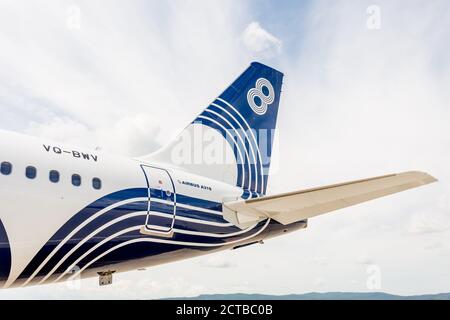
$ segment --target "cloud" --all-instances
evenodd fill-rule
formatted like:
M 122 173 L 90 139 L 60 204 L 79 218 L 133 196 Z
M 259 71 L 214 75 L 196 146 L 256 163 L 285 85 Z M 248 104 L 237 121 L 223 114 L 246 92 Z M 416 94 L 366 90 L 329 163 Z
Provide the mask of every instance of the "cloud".
M 438 233 L 446 231 L 450 229 L 450 220 L 448 216 L 438 215 L 431 213 L 427 214 L 416 214 L 413 216 L 411 218 L 408 229 L 408 233 L 412 235 L 421 235 L 434 233 Z
M 137 271 L 131 277 L 129 272 L 128 277 L 123 275 L 114 278 L 113 284 L 105 287 L 98 286 L 98 279 L 94 278 L 82 280 L 78 283 L 69 284 L 66 282 L 55 284 L 36 287 L 14 288 L 0 291 L 0 296 L 4 299 L 85 299 L 130 299 L 134 300 L 139 299 L 158 299 L 170 297 L 182 297 L 197 296 L 208 292 L 208 288 L 201 284 L 197 284 L 183 277 L 170 275 L 163 280 L 152 279 L 149 272 Z
M 242 35 L 242 40 L 245 46 L 252 54 L 256 55 L 260 55 L 264 57 L 272 57 L 281 52 L 282 45 L 282 41 L 277 38 L 266 30 L 257 22 L 251 22 L 244 31 Z
M 234 262 L 229 259 L 226 255 L 218 255 L 216 254 L 209 257 L 202 258 L 204 259 L 200 261 L 200 265 L 201 265 L 208 268 L 232 268 L 237 266 Z
M 435 243 L 428 244 L 424 246 L 424 249 L 427 250 L 436 250 L 444 248 L 444 243 L 440 242 L 433 242 Z
M 450 229 L 450 198 L 445 191 L 444 193 L 440 194 L 437 200 L 433 204 L 431 208 L 424 206 L 417 208 L 415 212 L 412 213 L 407 224 L 407 233 L 410 235 L 421 235 L 445 232 Z M 441 182 L 441 188 L 446 189 L 446 182 Z
M 69 144 L 78 145 L 82 144 L 86 141 L 92 140 L 92 131 L 87 126 L 80 122 L 70 118 L 54 116 L 44 122 L 31 122 L 28 128 L 28 132 L 33 135 L 39 136 L 48 139 L 63 141 Z M 96 142 L 94 142 L 91 147 L 95 147 Z
M 51 140 L 62 141 L 68 144 L 88 147 L 92 149 L 106 150 L 110 152 L 127 156 L 141 156 L 156 150 L 165 139 L 159 136 L 160 130 L 160 124 L 155 122 L 149 114 L 136 114 L 125 116 L 110 126 L 96 129 L 88 127 L 81 122 L 65 117 L 54 117 L 42 123 L 35 122 L 31 122 L 27 130 L 30 134 Z
M 356 263 L 362 265 L 370 265 L 375 263 L 374 260 L 369 255 L 365 254 L 362 254 L 357 258 Z
M 317 256 L 310 258 L 309 261 L 314 264 L 322 266 L 325 266 L 329 264 L 329 259 L 327 257 L 323 256 Z
M 313 286 L 319 287 L 323 286 L 325 283 L 326 282 L 325 279 L 318 277 L 320 278 L 316 278 L 313 283 L 315 285 Z
M 0 5 L 0 39 L 3 43 L 0 58 L 0 106 L 2 110 L 1 127 L 89 147 L 100 144 L 104 150 L 127 155 L 142 155 L 153 151 L 192 121 L 193 117 L 213 99 L 236 74 L 249 64 L 246 56 L 241 54 L 237 40 L 242 32 L 237 23 L 230 26 L 229 21 L 236 21 L 240 4 L 236 0 L 214 5 L 207 1 L 181 1 L 165 4 L 156 2 L 124 4 L 115 0 L 105 6 L 95 2 L 47 1 L 25 8 L 23 2 L 4 1 Z M 71 28 L 74 12 L 80 15 L 79 28 Z

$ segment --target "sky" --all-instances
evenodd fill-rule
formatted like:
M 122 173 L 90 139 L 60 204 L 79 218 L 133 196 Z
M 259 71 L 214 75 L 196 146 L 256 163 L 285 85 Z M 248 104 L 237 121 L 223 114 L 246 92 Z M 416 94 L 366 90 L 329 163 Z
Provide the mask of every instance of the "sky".
M 278 121 L 279 136 L 275 147 L 277 160 L 269 180 L 269 194 L 278 193 L 409 170 L 427 171 L 439 179 L 437 183 L 311 219 L 308 228 L 258 245 L 137 271 L 114 275 L 113 286 L 97 287 L 98 279 L 28 288 L 0 290 L 0 299 L 72 299 L 149 299 L 215 293 L 249 293 L 282 294 L 337 291 L 379 291 L 408 295 L 450 291 L 450 172 L 448 168 L 450 157 L 450 58 L 448 54 L 450 47 L 450 2 L 446 0 L 313 1 L 223 0 L 137 1 L 76 0 L 50 1 L 0 0 L 0 128 L 128 156 L 144 155 L 156 150 L 183 128 L 253 61 L 260 61 L 281 70 L 285 76 Z

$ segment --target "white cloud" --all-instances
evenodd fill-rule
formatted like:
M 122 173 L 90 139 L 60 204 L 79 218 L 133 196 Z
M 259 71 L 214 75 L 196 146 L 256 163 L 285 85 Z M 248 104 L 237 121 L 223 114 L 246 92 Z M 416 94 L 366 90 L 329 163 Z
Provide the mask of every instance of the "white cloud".
M 446 192 L 441 194 L 430 210 L 430 208 L 424 207 L 417 209 L 411 213 L 409 221 L 407 225 L 407 233 L 411 235 L 421 235 L 445 232 L 450 229 L 450 198 Z M 441 182 L 445 191 L 445 186 L 446 182 Z
M 444 243 L 440 242 L 433 242 L 435 243 L 428 244 L 424 246 L 424 249 L 429 250 L 438 250 L 445 247 Z
M 242 40 L 247 49 L 254 55 L 260 55 L 264 57 L 272 57 L 277 54 L 281 52 L 282 45 L 282 41 L 270 33 L 261 26 L 259 22 L 251 22 L 244 31 L 242 35 Z
M 436 215 L 432 213 L 428 214 L 424 213 L 422 214 L 416 214 L 413 216 L 411 218 L 408 230 L 409 233 L 413 235 L 420 235 L 433 233 L 437 233 L 446 231 L 450 229 L 450 219 L 448 216 Z
M 319 265 L 321 266 L 325 266 L 329 264 L 329 259 L 327 257 L 323 256 L 316 256 L 309 259 L 309 261 L 313 264 Z
M 157 149 L 166 139 L 159 136 L 160 128 L 160 124 L 154 121 L 154 118 L 148 114 L 141 114 L 140 113 L 125 116 L 112 125 L 97 129 L 88 127 L 81 122 L 69 118 L 57 117 L 53 117 L 48 121 L 40 123 L 35 122 L 31 122 L 28 131 L 30 134 L 57 141 L 63 141 L 68 144 L 88 147 L 92 149 L 99 149 L 127 156 L 141 156 L 149 153 Z
M 55 284 L 36 287 L 14 288 L 0 291 L 0 295 L 2 299 L 106 299 L 159 299 L 169 297 L 184 297 L 201 295 L 208 292 L 208 288 L 201 284 L 197 284 L 181 276 L 173 275 L 168 275 L 162 279 L 157 279 L 151 276 L 151 272 L 142 271 L 138 271 L 133 273 L 127 273 L 114 277 L 113 284 L 108 286 L 98 286 L 98 279 L 94 278 L 83 280 L 75 285 L 69 285 L 65 282 Z
M 357 261 L 356 259 L 357 264 L 368 265 L 374 264 L 375 263 L 374 260 L 367 254 L 365 253 L 358 256 Z
M 22 2 L 4 1 L 0 5 L 0 20 L 2 48 L 0 52 L 0 103 L 3 115 L 0 121 L 0 127 L 46 136 L 64 142 L 75 143 L 91 147 L 94 142 L 103 146 L 105 151 L 119 152 L 127 155 L 146 154 L 171 137 L 190 122 L 196 114 L 210 102 L 237 73 L 247 66 L 248 60 L 238 52 L 240 45 L 235 41 L 240 35 L 241 30 L 227 22 L 236 18 L 235 10 L 239 8 L 239 2 L 226 2 L 219 5 L 206 1 L 181 1 L 169 4 L 153 2 L 125 4 L 119 1 L 113 1 L 106 6 L 98 2 L 81 2 L 77 4 L 80 15 L 80 29 L 67 28 L 68 10 L 73 5 L 73 1 L 45 1 L 35 5 Z
M 324 285 L 326 281 L 324 280 L 326 279 L 321 278 L 317 278 L 314 280 L 314 284 L 316 287 L 320 287 Z
M 209 257 L 205 257 L 200 261 L 200 265 L 205 267 L 212 268 L 224 268 L 222 269 L 228 268 L 232 268 L 238 266 L 234 262 L 229 259 L 226 255 L 222 254 L 216 254 Z
M 63 141 L 69 144 L 78 145 L 82 144 L 86 141 L 92 141 L 92 132 L 87 126 L 80 122 L 69 118 L 59 117 L 53 117 L 47 121 L 42 123 L 34 122 L 34 121 L 30 123 L 28 130 L 30 134 L 42 137 L 48 139 Z M 95 141 L 91 147 L 95 148 Z

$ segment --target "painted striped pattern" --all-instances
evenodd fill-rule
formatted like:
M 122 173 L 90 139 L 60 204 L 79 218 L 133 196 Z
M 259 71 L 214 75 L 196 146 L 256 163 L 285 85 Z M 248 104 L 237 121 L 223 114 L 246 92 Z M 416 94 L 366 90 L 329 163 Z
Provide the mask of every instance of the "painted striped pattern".
M 104 265 L 177 250 L 181 248 L 192 248 L 198 250 L 208 250 L 238 242 L 254 237 L 265 229 L 269 221 L 265 221 L 243 230 L 236 227 L 224 220 L 222 216 L 222 204 L 177 194 L 177 206 L 173 237 L 169 239 L 156 236 L 142 235 L 139 229 L 145 224 L 148 207 L 148 188 L 137 188 L 124 190 L 108 195 L 96 201 L 80 211 L 62 226 L 46 243 L 26 267 L 18 278 L 22 281 L 20 285 L 25 286 L 31 282 L 46 283 L 63 280 L 77 275 L 88 268 L 97 267 Z M 157 193 L 152 191 L 152 204 L 153 223 L 163 226 L 172 220 L 173 215 L 167 212 L 167 206 L 172 206 L 171 202 L 157 197 Z
M 237 164 L 237 169 L 238 175 L 236 185 L 246 190 L 243 196 L 245 198 L 257 197 L 266 193 L 267 183 L 267 176 L 265 173 L 264 164 L 260 150 L 258 146 L 259 133 L 251 128 L 245 118 L 234 106 L 220 98 L 218 98 L 196 118 L 193 123 L 201 123 L 218 131 L 228 142 L 233 149 Z

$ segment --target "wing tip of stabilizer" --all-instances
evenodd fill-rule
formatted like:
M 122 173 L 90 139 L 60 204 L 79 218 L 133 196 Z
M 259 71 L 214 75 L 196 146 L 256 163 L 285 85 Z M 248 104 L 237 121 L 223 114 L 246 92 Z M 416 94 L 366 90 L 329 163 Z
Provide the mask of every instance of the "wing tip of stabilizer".
M 426 172 L 420 171 L 408 171 L 400 174 L 407 175 L 413 175 L 415 179 L 423 185 L 429 184 L 432 183 L 439 181 L 438 179 Z

